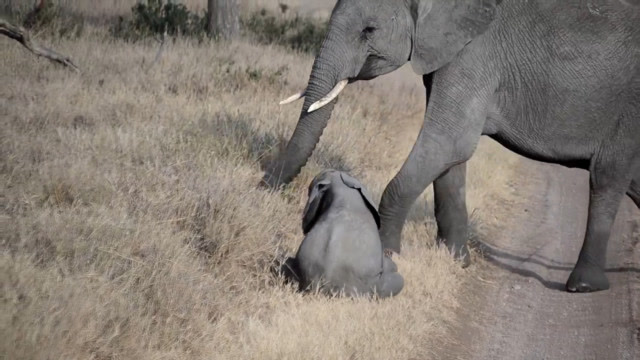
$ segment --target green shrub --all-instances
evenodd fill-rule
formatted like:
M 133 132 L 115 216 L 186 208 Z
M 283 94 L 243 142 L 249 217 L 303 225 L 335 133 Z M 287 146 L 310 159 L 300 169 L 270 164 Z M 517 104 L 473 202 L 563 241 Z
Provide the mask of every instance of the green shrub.
M 162 34 L 166 31 L 170 35 L 175 35 L 203 37 L 207 34 L 207 13 L 198 14 L 191 11 L 182 4 L 176 3 L 166 0 L 149 0 L 136 4 L 132 9 L 132 17 L 128 19 L 121 17 L 112 29 L 112 34 L 117 37 L 134 40 Z M 321 21 L 296 15 L 292 17 L 286 15 L 288 8 L 284 3 L 281 7 L 282 14 L 277 16 L 270 14 L 264 9 L 240 20 L 245 34 L 252 37 L 262 44 L 277 44 L 299 51 L 315 53 L 319 50 L 327 29 L 328 21 Z
M 27 2 L 20 2 L 16 4 L 15 1 L 4 0 L 0 0 L 0 17 L 14 24 L 23 25 L 25 20 L 26 15 L 32 11 L 34 5 L 33 1 Z
M 297 15 L 293 17 L 287 17 L 283 15 L 276 16 L 268 13 L 265 9 L 250 15 L 249 17 L 242 20 L 242 24 L 247 34 L 253 37 L 259 42 L 263 44 L 276 44 L 288 47 L 295 50 L 304 52 L 315 53 L 319 50 L 327 30 L 328 25 L 328 21 L 321 21 L 310 18 L 302 17 Z M 284 9 L 283 14 L 287 12 Z
M 206 14 L 200 15 L 189 10 L 185 5 L 163 0 L 147 0 L 146 2 L 136 4 L 132 9 L 132 18 L 130 20 L 120 17 L 112 32 L 115 36 L 134 40 L 142 38 L 166 33 L 173 36 L 178 35 L 203 37 L 206 33 L 206 29 L 207 19 Z

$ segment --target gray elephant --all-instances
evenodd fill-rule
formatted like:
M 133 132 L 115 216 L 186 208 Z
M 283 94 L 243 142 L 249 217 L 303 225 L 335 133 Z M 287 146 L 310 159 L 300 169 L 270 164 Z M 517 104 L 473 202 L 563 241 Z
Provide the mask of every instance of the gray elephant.
M 427 107 L 424 124 L 405 164 L 385 189 L 380 206 L 381 238 L 385 247 L 399 252 L 402 228 L 411 205 L 430 183 L 434 183 L 436 217 L 440 239 L 459 257 L 468 262 L 465 192 L 466 161 L 473 155 L 481 135 L 488 135 L 514 152 L 536 160 L 586 169 L 590 172 L 590 200 L 586 233 L 580 256 L 566 284 L 568 292 L 587 292 L 607 289 L 609 284 L 604 272 L 607 243 L 620 202 L 626 192 L 640 208 L 640 29 L 640 2 L 633 0 L 340 0 L 333 10 L 327 35 L 314 64 L 307 88 L 285 102 L 305 97 L 298 124 L 286 148 L 266 171 L 263 181 L 273 187 L 290 182 L 305 164 L 326 126 L 338 94 L 350 82 L 370 79 L 395 70 L 410 60 L 426 87 Z
M 378 231 L 379 217 L 376 208 L 367 191 L 356 179 L 345 173 L 333 170 L 325 170 L 316 176 L 309 187 L 309 197 L 304 211 L 302 225 L 305 236 L 297 252 L 296 257 L 287 261 L 288 274 L 296 276 L 302 290 L 317 290 L 329 294 L 343 293 L 348 296 L 361 296 L 376 295 L 381 298 L 397 295 L 402 290 L 404 283 L 403 277 L 397 272 L 397 266 L 389 257 L 384 255 Z

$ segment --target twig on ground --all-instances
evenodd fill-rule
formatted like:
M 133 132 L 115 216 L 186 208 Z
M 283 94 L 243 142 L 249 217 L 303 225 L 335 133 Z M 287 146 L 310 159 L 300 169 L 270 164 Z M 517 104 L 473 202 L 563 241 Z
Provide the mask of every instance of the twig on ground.
M 64 66 L 72 68 L 75 72 L 80 72 L 79 68 L 74 64 L 70 58 L 45 47 L 40 46 L 32 41 L 28 32 L 22 27 L 13 25 L 4 19 L 0 19 L 0 34 L 5 35 L 21 43 L 23 46 L 36 55 L 44 57 L 52 61 L 63 65 Z

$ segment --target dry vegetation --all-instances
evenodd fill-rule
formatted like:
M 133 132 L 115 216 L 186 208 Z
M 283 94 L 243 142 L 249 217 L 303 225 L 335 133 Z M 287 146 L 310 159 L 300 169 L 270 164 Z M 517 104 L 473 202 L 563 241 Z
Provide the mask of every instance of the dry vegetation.
M 277 194 L 255 187 L 262 174 L 260 163 L 281 148 L 294 128 L 300 105 L 278 108 L 277 101 L 304 87 L 313 58 L 241 41 L 229 44 L 181 40 L 168 44 L 160 61 L 150 68 L 158 46 L 153 41 L 130 43 L 106 39 L 106 30 L 92 27 L 76 40 L 46 39 L 84 68 L 81 75 L 34 57 L 13 41 L 1 38 L 0 141 L 0 355 L 10 359 L 335 359 L 437 358 L 435 351 L 452 344 L 445 331 L 453 326 L 458 285 L 475 270 L 462 270 L 445 252 L 434 247 L 435 225 L 428 206 L 430 191 L 417 203 L 405 230 L 403 255 L 396 258 L 407 285 L 400 296 L 386 301 L 338 299 L 299 294 L 269 273 L 273 260 L 296 249 L 301 240 L 300 217 L 309 180 L 323 167 L 346 169 L 362 180 L 377 198 L 407 156 L 422 121 L 424 102 L 418 79 L 408 70 L 371 82 L 355 84 L 346 90 L 311 162 L 288 190 Z M 516 160 L 493 143 L 483 142 L 470 167 L 469 207 L 482 209 L 473 216 L 482 233 L 490 233 L 495 209 L 508 200 L 508 181 Z M 110 0 L 82 9 L 98 17 Z M 126 9 L 133 1 L 112 1 Z
M 106 18 L 124 15 L 129 15 L 131 8 L 140 0 L 53 0 L 58 4 L 65 8 L 86 16 L 90 18 Z M 292 12 L 322 16 L 326 16 L 337 0 L 238 0 L 243 11 L 254 11 L 262 9 L 266 9 L 272 11 L 280 11 L 280 4 L 286 4 Z M 205 11 L 207 7 L 207 0 L 174 0 L 183 4 L 193 11 Z M 8 4 L 12 7 L 29 7 L 33 5 L 34 1 L 26 0 L 3 0 L 0 3 Z

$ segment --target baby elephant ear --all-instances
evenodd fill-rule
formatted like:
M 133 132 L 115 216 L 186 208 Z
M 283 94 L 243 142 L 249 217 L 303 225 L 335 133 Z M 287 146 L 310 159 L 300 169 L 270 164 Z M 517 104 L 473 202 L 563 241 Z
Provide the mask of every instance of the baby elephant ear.
M 314 179 L 309 189 L 309 197 L 303 213 L 302 228 L 305 235 L 312 229 L 320 215 L 321 209 L 321 205 L 324 200 L 330 181 L 327 179 Z
M 349 175 L 345 173 L 341 172 L 340 174 L 342 180 L 345 185 L 351 188 L 359 190 L 360 193 L 367 206 L 371 212 L 374 218 L 378 228 L 380 228 L 380 218 L 375 203 L 366 189 L 358 180 Z
M 496 4 L 502 2 L 499 0 L 412 0 L 411 9 L 415 24 L 415 30 L 411 60 L 412 66 L 415 72 L 421 75 L 430 73 L 442 67 L 451 61 L 463 48 L 467 44 L 487 30 L 495 17 L 496 11 Z

